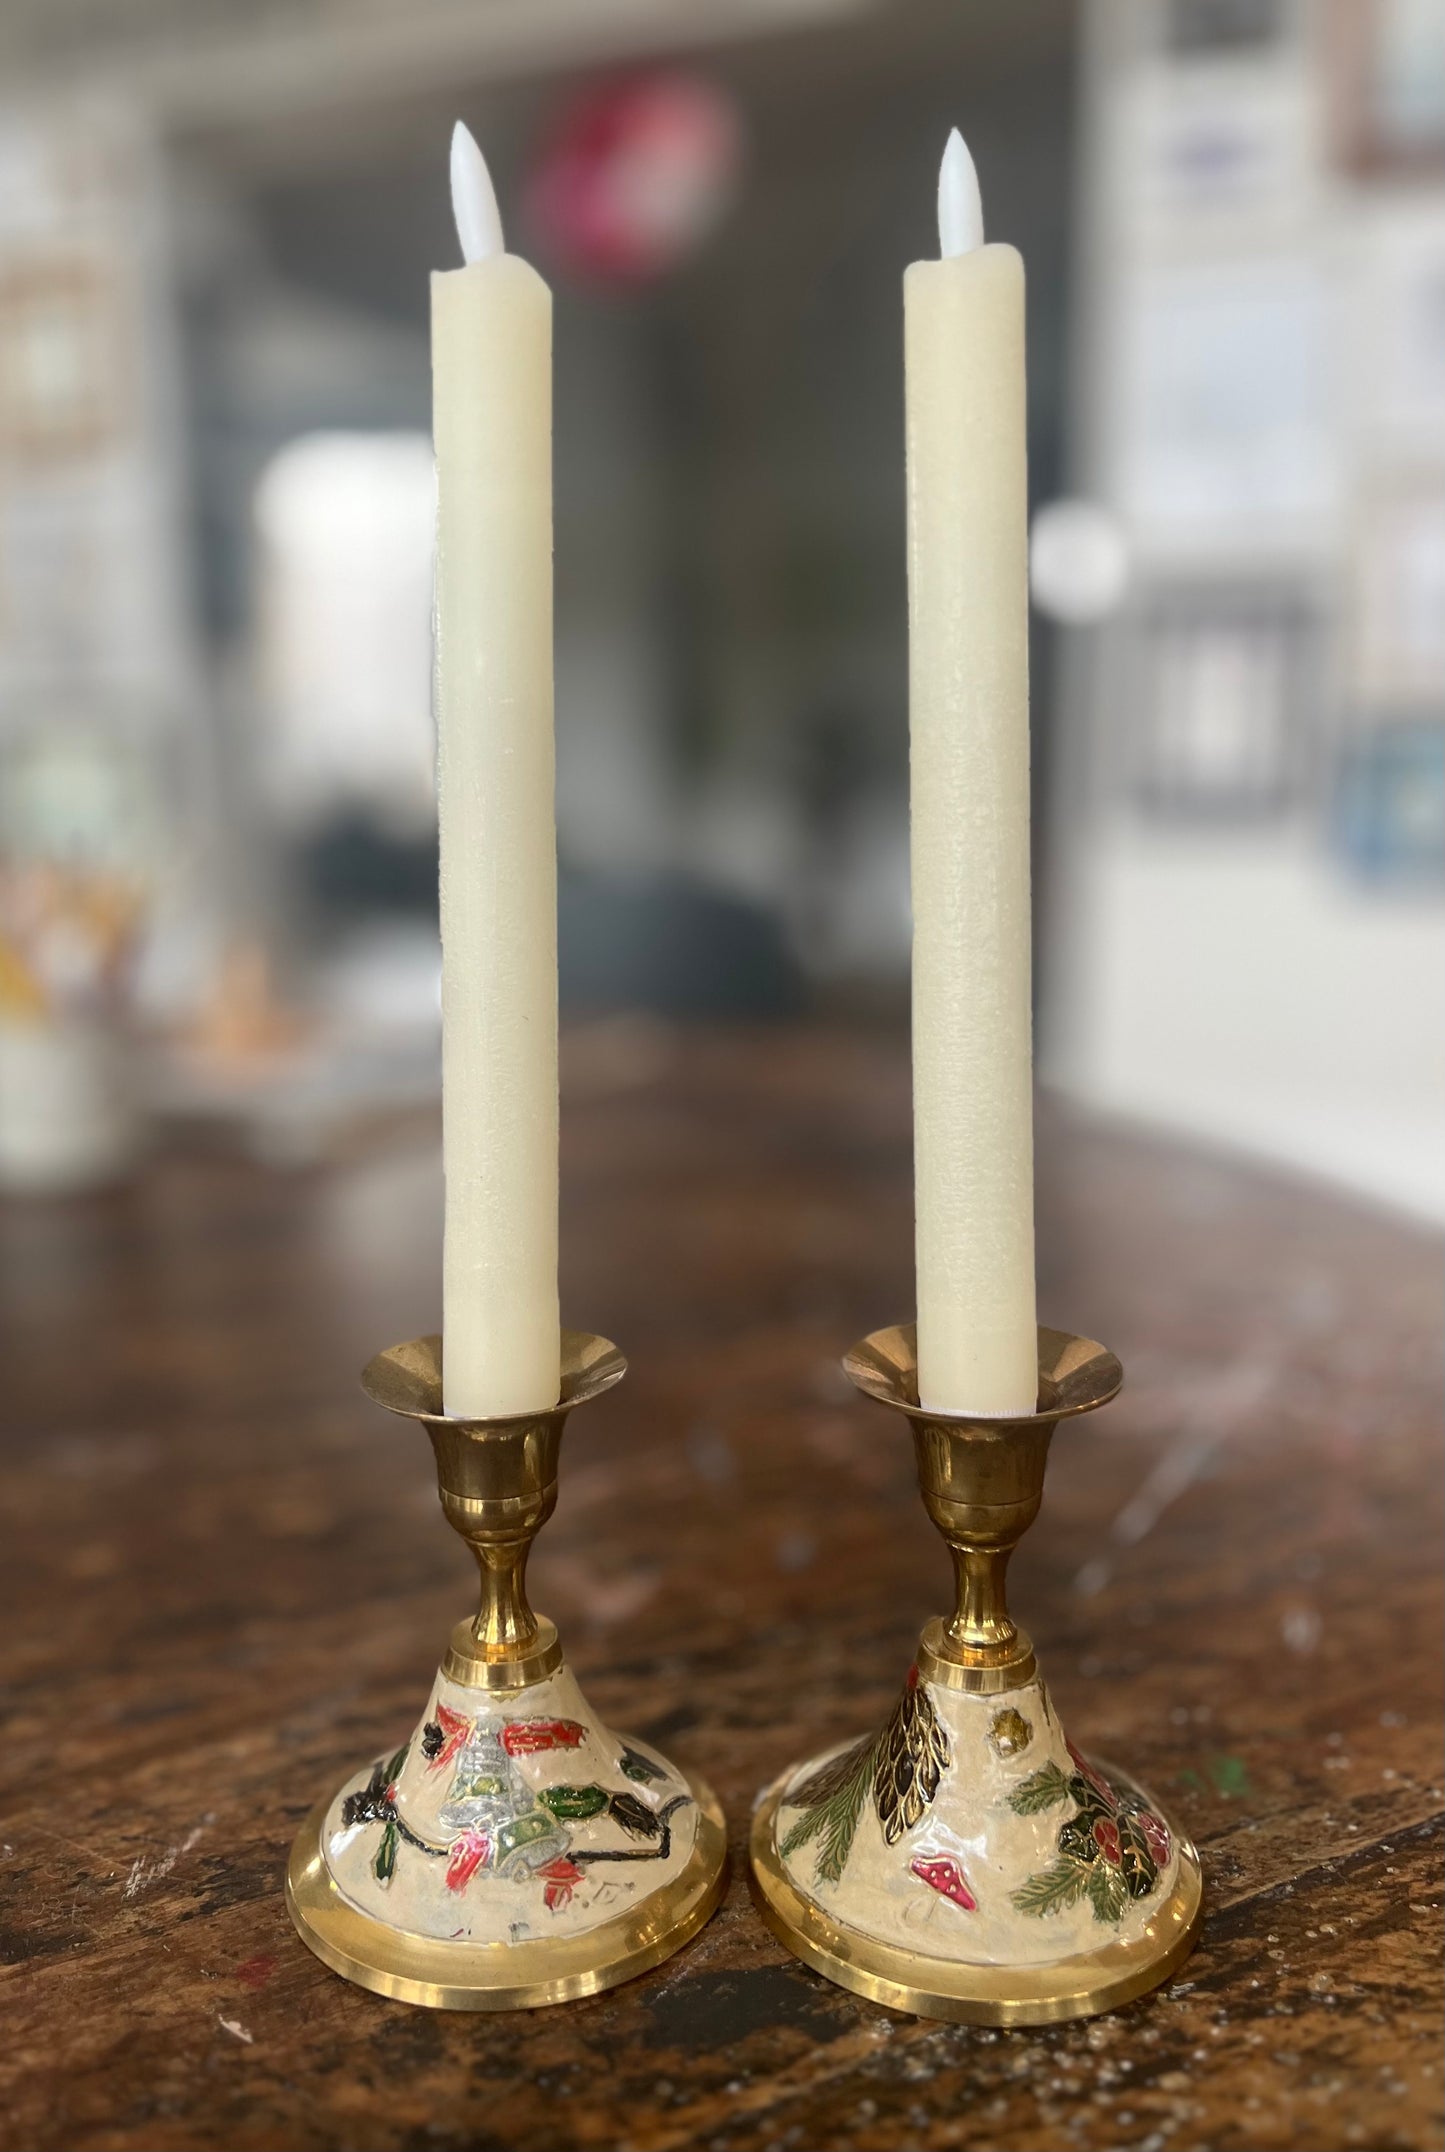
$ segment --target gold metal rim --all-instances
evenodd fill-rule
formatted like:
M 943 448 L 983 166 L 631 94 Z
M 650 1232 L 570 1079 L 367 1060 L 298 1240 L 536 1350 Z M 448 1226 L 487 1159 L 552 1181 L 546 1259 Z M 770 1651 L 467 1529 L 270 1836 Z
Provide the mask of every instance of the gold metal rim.
M 997 1665 L 964 1663 L 948 1655 L 944 1619 L 932 1616 L 925 1626 L 915 1660 L 921 1678 L 939 1687 L 971 1694 L 1001 1694 L 1020 1688 L 1036 1676 L 1037 1664 L 1030 1640 L 1021 1630 L 1016 1632 L 1014 1657 Z
M 458 1685 L 499 1693 L 514 1693 L 549 1678 L 562 1663 L 564 1654 L 556 1626 L 545 1616 L 536 1616 L 536 1634 L 523 1655 L 495 1660 L 485 1659 L 475 1637 L 475 1619 L 464 1619 L 455 1626 L 442 1663 L 441 1673 Z
M 532 1411 L 472 1420 L 456 1418 L 444 1412 L 442 1379 L 443 1341 L 439 1333 L 405 1341 L 374 1355 L 362 1372 L 361 1385 L 372 1401 L 401 1416 L 470 1430 L 483 1437 L 570 1412 L 576 1405 L 596 1397 L 623 1379 L 628 1365 L 620 1350 L 609 1340 L 594 1334 L 563 1329 L 560 1334 L 560 1389 L 556 1402 Z
M 342 1896 L 325 1865 L 321 1835 L 332 1796 L 312 1808 L 293 1843 L 286 1879 L 286 1904 L 302 1940 L 333 1972 L 377 1994 L 425 2007 L 475 2011 L 531 2008 L 580 1998 L 606 1990 L 657 1965 L 692 1939 L 717 1909 L 727 1882 L 726 1828 L 721 1808 L 708 1785 L 692 1773 L 683 1774 L 699 1810 L 693 1851 L 680 1874 L 633 1909 L 580 1936 L 514 1944 L 477 1945 L 411 1936 L 365 1915 Z
M 1109 1403 L 1123 1385 L 1123 1370 L 1115 1355 L 1097 1342 L 1044 1326 L 1038 1326 L 1039 1393 L 1035 1412 L 999 1418 L 922 1406 L 917 1393 L 916 1324 L 899 1324 L 873 1332 L 853 1346 L 843 1357 L 844 1372 L 857 1389 L 912 1419 L 941 1425 L 993 1429 L 1005 1436 L 1053 1424 Z
M 1179 1872 L 1174 1891 L 1138 1938 L 1051 1963 L 1020 1966 L 957 1962 L 929 1957 L 879 1941 L 830 1918 L 792 1883 L 777 1854 L 774 1825 L 782 1791 L 793 1775 L 792 1766 L 766 1791 L 755 1813 L 750 1840 L 751 1883 L 764 1924 L 801 1960 L 839 1985 L 874 2002 L 922 2017 L 993 2026 L 1039 2025 L 1099 2014 L 1135 1999 L 1168 1978 L 1186 1958 L 1194 1942 L 1201 1915 L 1202 1881 L 1196 1850 L 1186 1840 L 1178 1840 Z

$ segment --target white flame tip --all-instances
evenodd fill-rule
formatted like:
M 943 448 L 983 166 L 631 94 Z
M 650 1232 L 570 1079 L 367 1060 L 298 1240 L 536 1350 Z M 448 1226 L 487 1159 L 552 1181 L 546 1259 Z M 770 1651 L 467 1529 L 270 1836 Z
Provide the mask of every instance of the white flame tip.
M 505 252 L 505 242 L 495 193 L 482 151 L 465 122 L 459 120 L 454 124 L 450 153 L 450 179 L 453 213 L 464 262 L 471 264 Z
M 954 127 L 949 134 L 941 162 L 938 189 L 938 215 L 940 254 L 943 259 L 956 257 L 975 250 L 984 244 L 984 222 L 977 171 L 967 144 L 958 128 Z

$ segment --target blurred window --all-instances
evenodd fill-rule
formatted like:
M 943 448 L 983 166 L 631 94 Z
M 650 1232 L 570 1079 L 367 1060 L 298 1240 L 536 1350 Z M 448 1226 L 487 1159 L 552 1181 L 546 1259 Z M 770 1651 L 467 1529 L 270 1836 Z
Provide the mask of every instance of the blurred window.
M 1204 52 L 1263 46 L 1273 43 L 1281 32 L 1283 12 L 1281 0 L 1171 0 L 1166 11 L 1166 39 L 1169 50 L 1182 53 Z
M 304 829 L 359 813 L 403 835 L 427 829 L 434 817 L 434 731 L 431 708 L 431 568 L 435 494 L 432 444 L 424 433 L 315 433 L 290 442 L 266 467 L 256 491 L 258 638 L 266 717 L 261 754 L 262 787 L 282 821 Z

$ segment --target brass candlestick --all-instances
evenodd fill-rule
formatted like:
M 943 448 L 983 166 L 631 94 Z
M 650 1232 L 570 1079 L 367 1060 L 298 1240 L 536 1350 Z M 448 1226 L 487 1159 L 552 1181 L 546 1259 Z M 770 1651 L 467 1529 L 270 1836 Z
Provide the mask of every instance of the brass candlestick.
M 1202 1891 L 1197 1853 L 1167 1825 L 1156 1803 L 1127 1777 L 1086 1760 L 1063 1735 L 1027 1639 L 1008 1614 L 1003 1583 L 1010 1554 L 1040 1509 L 1049 1444 L 1058 1422 L 1108 1403 L 1123 1381 L 1118 1360 L 1094 1342 L 1040 1328 L 1038 1410 L 1027 1417 L 987 1419 L 923 1408 L 918 1401 L 915 1329 L 906 1325 L 872 1334 L 844 1358 L 854 1385 L 910 1421 L 924 1506 L 950 1548 L 956 1583 L 954 1613 L 928 1622 L 901 1698 L 882 1732 L 789 1769 L 765 1793 L 755 1815 L 750 1847 L 755 1892 L 766 1923 L 804 1961 L 850 1990 L 917 2015 L 988 2024 L 1036 2024 L 1098 2013 L 1137 1997 L 1167 1977 L 1188 1954 L 1198 1923 Z
M 528 1606 L 524 1573 L 532 1541 L 556 1505 L 558 1449 L 569 1412 L 621 1381 L 627 1362 L 605 1338 L 563 1332 L 560 1401 L 548 1411 L 493 1420 L 452 1419 L 442 1410 L 441 1341 L 433 1336 L 400 1345 L 373 1358 L 362 1378 L 369 1395 L 388 1410 L 423 1423 L 433 1443 L 443 1512 L 476 1555 L 482 1584 L 479 1612 L 455 1627 L 420 1724 L 399 1748 L 358 1770 L 309 1814 L 293 1845 L 286 1885 L 288 1907 L 301 1937 L 328 1966 L 363 1987 L 417 2004 L 462 2009 L 529 2007 L 595 1993 L 654 1966 L 690 1940 L 717 1906 L 725 1884 L 725 1823 L 712 1791 L 640 1740 L 618 1738 L 594 1716 L 567 1666 L 555 1626 Z

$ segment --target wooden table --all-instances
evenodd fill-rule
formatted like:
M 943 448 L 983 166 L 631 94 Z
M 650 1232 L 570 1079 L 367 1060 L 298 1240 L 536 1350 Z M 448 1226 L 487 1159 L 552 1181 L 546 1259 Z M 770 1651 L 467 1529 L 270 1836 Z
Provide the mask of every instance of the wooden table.
M 292 1830 L 321 1789 L 411 1726 L 447 1630 L 470 1596 L 466 1555 L 441 1522 L 426 1445 L 361 1399 L 355 1375 L 374 1347 L 434 1326 L 439 1302 L 439 1171 L 432 1131 L 291 1178 L 200 1156 L 158 1161 L 131 1190 L 84 1202 L 7 1205 L 3 1223 L 6 1513 L 3 2144 L 30 2148 L 435 2148 L 435 2152 L 987 2147 L 1004 2152 L 1437 2146 L 1440 2141 L 1438 1248 L 1427 1235 L 1306 1186 L 1052 1115 L 1041 1132 L 1041 1303 L 1046 1316 L 1111 1343 L 1129 1376 L 1119 1404 L 1058 1438 L 1044 1515 L 1017 1561 L 1015 1592 L 1069 1723 L 1161 1791 L 1204 1852 L 1209 1903 L 1202 1947 L 1172 1987 L 1103 2021 L 1005 2034 L 917 2022 L 860 2003 L 790 1961 L 750 1909 L 739 1851 L 727 1905 L 690 1951 L 618 1993 L 530 2017 L 446 2017 L 372 1999 L 321 1969 L 290 1931 L 280 1881 Z M 911 1305 L 907 1062 L 896 1043 L 812 1035 L 680 1036 L 633 1021 L 574 1034 L 565 1061 L 565 1308 L 631 1354 L 631 1378 L 568 1434 L 561 1506 L 534 1560 L 535 1599 L 563 1623 L 574 1662 L 605 1715 L 696 1760 L 724 1797 L 739 1850 L 753 1792 L 785 1763 L 882 1716 L 946 1576 L 897 1426 L 846 1391 L 839 1351 Z

